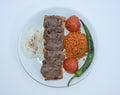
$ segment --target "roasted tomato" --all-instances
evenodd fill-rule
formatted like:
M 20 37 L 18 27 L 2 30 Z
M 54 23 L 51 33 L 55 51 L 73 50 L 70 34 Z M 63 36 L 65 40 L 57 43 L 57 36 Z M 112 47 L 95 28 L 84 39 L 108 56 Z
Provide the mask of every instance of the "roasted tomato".
M 69 73 L 75 73 L 78 69 L 78 60 L 74 57 L 70 57 L 72 58 L 68 58 L 64 60 L 63 66 L 66 72 L 67 71 Z
M 79 18 L 77 16 L 73 15 L 74 16 L 70 16 L 66 21 L 65 25 L 68 30 L 68 31 L 72 32 L 76 32 L 80 30 L 80 26 L 81 27 Z

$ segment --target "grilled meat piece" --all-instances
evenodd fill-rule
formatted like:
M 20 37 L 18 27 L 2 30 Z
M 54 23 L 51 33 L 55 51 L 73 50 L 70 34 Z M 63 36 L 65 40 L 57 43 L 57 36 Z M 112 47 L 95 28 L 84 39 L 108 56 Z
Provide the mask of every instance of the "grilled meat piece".
M 59 51 L 47 51 L 49 50 L 45 51 L 44 56 L 46 60 L 52 60 L 54 58 L 62 60 L 64 60 L 65 56 L 63 52 Z
M 46 40 L 45 39 L 44 44 L 52 43 L 56 44 L 60 44 L 63 43 L 63 39 L 57 40 L 59 39 L 54 40 L 50 39 L 51 40 Z
M 52 60 L 48 60 L 44 59 L 43 62 L 43 64 L 52 64 L 60 66 L 63 65 L 63 61 L 59 60 L 60 59 L 53 58 Z
M 41 71 L 42 75 L 44 76 L 45 80 L 58 79 L 62 78 L 62 74 L 61 76 L 62 72 L 61 68 L 62 70 L 61 66 L 60 66 L 53 64 L 43 64 Z
M 44 21 L 44 26 L 45 28 L 52 27 L 61 27 L 62 25 L 62 20 L 60 16 L 45 16 Z
M 63 61 L 65 58 L 65 56 L 63 52 L 59 51 L 50 51 L 46 50 L 44 54 L 44 56 L 45 60 L 44 60 L 43 64 L 47 63 L 50 64 L 62 65 Z
M 61 27 L 48 27 L 50 28 L 45 28 L 44 31 L 44 39 L 47 40 L 59 40 L 64 39 L 64 29 Z
M 45 49 L 51 51 L 61 51 L 62 52 L 64 48 L 63 43 L 57 44 L 51 43 L 47 43 L 49 44 L 44 44 Z

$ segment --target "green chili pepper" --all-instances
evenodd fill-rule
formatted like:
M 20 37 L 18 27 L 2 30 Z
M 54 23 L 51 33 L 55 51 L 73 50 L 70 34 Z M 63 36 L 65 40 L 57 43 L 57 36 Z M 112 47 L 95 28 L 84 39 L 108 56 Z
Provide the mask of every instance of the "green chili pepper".
M 85 72 L 90 65 L 93 59 L 94 55 L 94 45 L 93 40 L 88 28 L 84 23 L 82 20 L 80 20 L 83 25 L 86 35 L 88 43 L 88 54 L 84 64 L 81 68 L 77 71 L 76 72 L 73 76 L 68 82 L 68 87 L 70 84 L 70 83 L 74 78 L 79 77 Z

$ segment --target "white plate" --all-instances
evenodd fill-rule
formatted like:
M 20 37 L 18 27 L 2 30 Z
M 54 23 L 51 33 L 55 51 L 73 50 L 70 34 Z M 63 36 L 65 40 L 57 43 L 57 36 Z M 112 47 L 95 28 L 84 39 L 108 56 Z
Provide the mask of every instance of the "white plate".
M 22 41 L 25 34 L 30 32 L 32 28 L 33 29 L 40 29 L 40 31 L 43 26 L 43 22 L 45 14 L 46 15 L 54 15 L 65 16 L 67 18 L 72 15 L 77 15 L 80 19 L 84 20 L 83 21 L 88 27 L 91 33 L 92 31 L 93 33 L 93 29 L 90 25 L 86 18 L 83 16 L 78 12 L 77 11 L 65 8 L 51 8 L 49 9 L 48 9 L 41 11 L 30 18 L 25 24 L 20 31 L 21 31 L 23 32 L 19 35 L 20 39 L 19 37 L 18 48 L 18 54 L 19 60 L 27 74 L 36 81 L 41 84 L 51 87 L 67 87 L 67 83 L 69 79 L 74 75 L 70 74 L 69 74 L 64 71 L 64 75 L 63 79 L 57 80 L 53 80 L 45 81 L 43 77 L 40 72 L 40 71 L 42 64 L 42 60 L 39 60 L 38 62 L 37 58 L 35 59 L 30 59 L 25 56 L 21 48 L 21 41 Z M 77 83 L 86 77 L 91 70 L 93 63 L 91 65 L 81 77 L 75 79 L 71 82 L 70 86 L 75 84 Z M 84 63 L 83 59 L 82 58 L 79 62 L 79 69 Z M 83 26 L 82 28 L 82 32 L 84 32 Z

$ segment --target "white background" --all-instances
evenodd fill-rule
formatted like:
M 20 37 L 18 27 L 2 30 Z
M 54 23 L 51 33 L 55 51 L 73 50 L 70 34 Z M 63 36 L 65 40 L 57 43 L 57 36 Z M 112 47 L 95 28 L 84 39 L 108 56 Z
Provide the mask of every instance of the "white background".
M 120 95 L 120 41 L 120 1 L 118 0 L 0 0 L 0 95 Z M 53 7 L 57 7 L 65 7 L 77 10 L 78 11 L 82 14 L 90 21 L 94 28 L 96 33 L 95 32 L 97 43 L 97 51 L 95 64 L 94 68 L 87 78 L 86 78 L 78 84 L 74 86 L 67 88 L 50 88 L 39 84 L 26 74 L 24 70 L 18 60 L 17 55 L 17 47 L 16 49 L 18 36 L 18 31 L 16 31 L 16 27 L 19 22 L 24 22 L 25 20 L 26 19 L 35 14 L 41 10 L 45 8 Z

